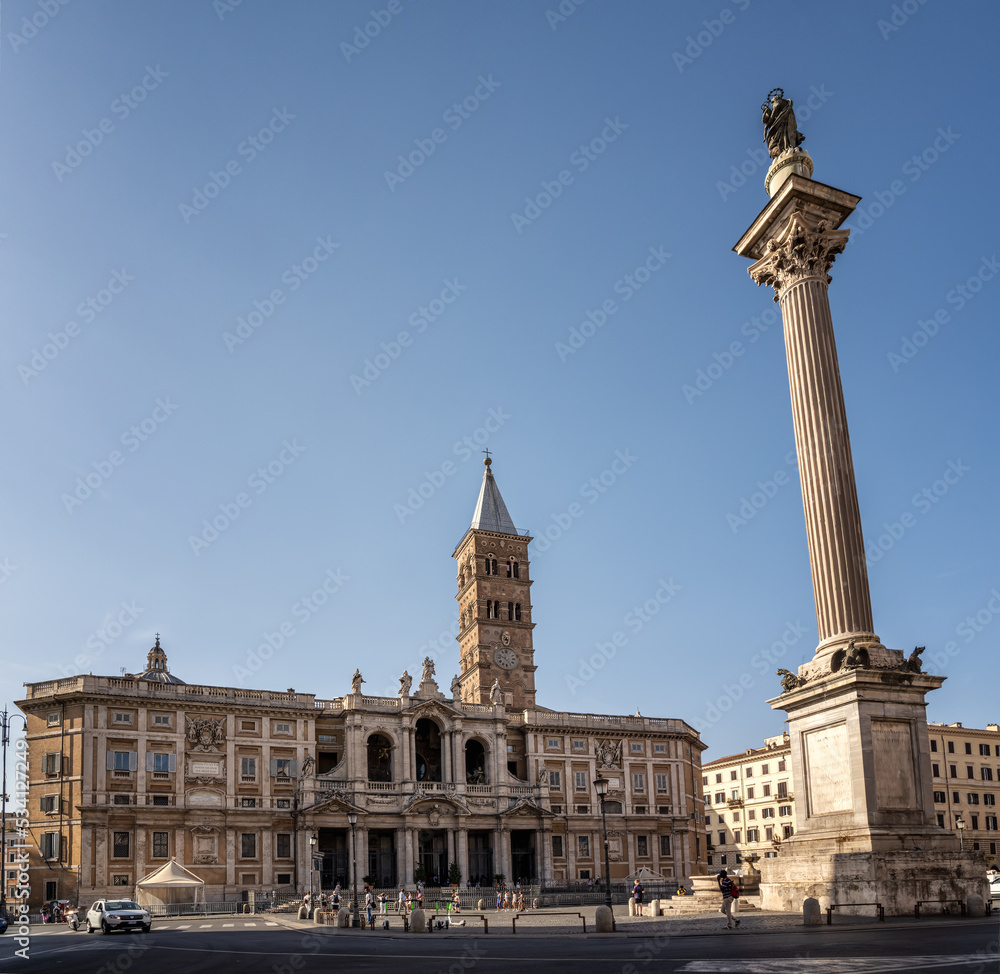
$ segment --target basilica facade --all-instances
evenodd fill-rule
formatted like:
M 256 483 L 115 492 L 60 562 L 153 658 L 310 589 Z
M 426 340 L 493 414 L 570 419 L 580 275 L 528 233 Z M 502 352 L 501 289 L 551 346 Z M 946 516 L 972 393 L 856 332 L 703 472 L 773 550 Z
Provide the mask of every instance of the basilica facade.
M 158 637 L 142 673 L 116 677 L 87 675 L 28 685 L 19 706 L 28 720 L 31 903 L 57 898 L 85 903 L 104 895 L 121 895 L 172 858 L 204 880 L 207 900 L 235 899 L 247 892 L 291 887 L 300 891 L 349 882 L 355 854 L 358 876 L 385 887 L 446 878 L 456 865 L 463 884 L 492 885 L 496 878 L 556 886 L 605 876 L 601 810 L 593 783 L 600 776 L 609 782 L 605 805 L 612 882 L 623 882 L 642 867 L 680 884 L 705 867 L 700 735 L 681 719 L 557 712 L 536 704 L 529 537 L 518 532 L 503 502 L 488 460 L 472 522 L 456 549 L 459 673 L 443 693 L 432 660 L 425 659 L 419 681 L 404 671 L 395 697 L 365 695 L 363 674 L 356 670 L 350 692 L 328 699 L 311 694 L 188 684 L 171 673 Z

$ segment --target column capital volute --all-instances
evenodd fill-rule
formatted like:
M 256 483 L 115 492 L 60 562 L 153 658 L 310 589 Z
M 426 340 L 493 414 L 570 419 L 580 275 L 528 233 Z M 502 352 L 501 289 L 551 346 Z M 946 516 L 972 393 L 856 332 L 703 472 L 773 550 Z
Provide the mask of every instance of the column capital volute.
M 850 233 L 848 229 L 831 229 L 826 219 L 812 220 L 799 210 L 792 214 L 780 231 L 766 243 L 763 256 L 748 268 L 748 272 L 758 285 L 765 284 L 775 290 L 775 301 L 779 301 L 791 286 L 813 278 L 829 285 L 830 279 L 829 270 L 837 255 L 845 249 Z

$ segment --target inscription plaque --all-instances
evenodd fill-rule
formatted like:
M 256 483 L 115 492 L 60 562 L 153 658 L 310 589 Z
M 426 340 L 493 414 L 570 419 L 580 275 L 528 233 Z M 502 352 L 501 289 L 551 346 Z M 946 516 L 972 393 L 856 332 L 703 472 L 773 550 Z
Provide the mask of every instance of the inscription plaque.
M 806 755 L 807 785 L 810 815 L 820 815 L 853 810 L 853 798 L 848 749 L 848 733 L 846 724 L 841 723 L 809 732 L 804 735 L 804 747 Z
M 910 726 L 909 722 L 886 720 L 872 720 L 871 725 L 877 808 L 888 810 L 918 808 Z
M 222 796 L 217 793 L 208 791 L 192 791 L 187 793 L 187 803 L 189 806 L 212 807 L 221 807 L 223 804 Z
M 221 773 L 219 762 L 193 761 L 190 764 L 190 773 L 195 776 L 216 776 Z

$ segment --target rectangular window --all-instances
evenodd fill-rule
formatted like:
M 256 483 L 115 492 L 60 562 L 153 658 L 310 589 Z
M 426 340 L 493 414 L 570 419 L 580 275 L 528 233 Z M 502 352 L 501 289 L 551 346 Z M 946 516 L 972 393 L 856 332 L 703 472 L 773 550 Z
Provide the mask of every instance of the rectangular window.
M 580 858 L 590 858 L 590 841 L 589 836 L 582 836 L 578 836 L 578 854 Z
M 257 801 L 255 797 L 248 797 L 244 796 L 240 798 L 240 807 L 245 808 L 253 808 L 257 807 Z
M 169 800 L 170 796 L 164 795 L 152 795 L 152 804 L 155 806 L 165 806 L 169 805 Z
M 953 741 L 947 741 L 947 749 L 948 753 L 955 753 L 955 747 Z
M 287 798 L 279 798 L 275 800 L 275 807 L 279 809 L 291 809 L 291 799 Z
M 632 773 L 632 788 L 633 792 L 645 792 L 645 777 L 644 773 Z
M 133 715 L 129 712 L 114 712 L 113 717 L 113 723 L 118 724 L 132 724 Z
M 989 757 L 991 752 L 990 751 L 990 744 L 979 744 L 979 752 L 981 756 Z
M 989 806 L 995 806 L 995 795 L 991 793 L 987 793 L 983 795 L 983 804 Z
M 666 744 L 658 743 L 654 743 L 653 750 L 654 748 L 654 753 L 661 754 L 666 754 Z
M 783 838 L 788 838 L 792 836 L 794 830 L 792 825 L 783 825 L 782 828 Z
M 724 792 L 719 792 L 715 794 L 715 804 L 722 804 L 726 801 Z
M 730 780 L 733 781 L 738 780 L 738 772 L 735 770 L 731 770 L 730 773 Z
M 722 846 L 726 844 L 726 834 L 725 830 L 721 830 L 717 833 L 718 835 L 718 845 Z
M 774 818 L 775 816 L 775 809 L 771 807 L 767 807 L 762 809 L 761 816 L 763 819 Z
M 295 761 L 291 758 L 272 758 L 272 777 L 289 778 L 295 776 Z
M 638 742 L 632 742 L 630 746 L 630 752 L 634 753 L 643 754 L 643 744 Z
M 993 781 L 993 775 L 992 768 L 986 767 L 981 767 L 981 780 L 988 781 Z
M 734 800 L 739 800 L 740 797 L 738 789 L 732 789 L 731 792 L 730 799 L 736 801 Z
M 552 835 L 552 855 L 556 858 L 564 858 L 563 835 Z
M 113 831 L 112 858 L 128 858 L 130 854 L 130 833 L 126 831 Z
M 935 803 L 942 803 L 942 804 L 946 802 L 946 793 L 943 791 L 933 791 L 933 799 Z
M 734 844 L 739 844 L 742 840 L 742 830 L 734 830 Z
M 586 740 L 573 739 L 572 742 L 572 749 L 582 751 L 586 750 Z
M 318 734 L 318 741 L 321 743 L 337 743 L 337 736 L 332 734 Z
M 549 770 L 548 774 L 549 780 L 549 788 L 555 790 L 560 790 L 562 786 L 562 782 L 561 771 L 557 770 Z
M 54 812 L 59 811 L 59 795 L 45 795 L 40 800 L 40 810 L 43 812 Z
M 47 775 L 56 775 L 61 773 L 61 753 L 57 752 L 44 755 L 43 760 L 43 773 Z
M 970 805 L 979 805 L 979 797 L 978 793 L 967 793 L 967 803 Z
M 154 727 L 169 727 L 171 724 L 171 716 L 164 714 L 154 714 L 152 717 L 152 723 Z
M 60 833 L 56 832 L 44 832 L 41 834 L 40 853 L 43 859 L 59 859 L 60 855 Z
M 788 781 L 778 781 L 778 787 L 777 796 L 780 800 L 788 797 Z
M 937 741 L 931 738 L 930 743 L 930 752 L 938 752 Z
M 748 820 L 756 820 L 756 810 L 751 808 L 747 811 Z
M 745 770 L 745 778 L 753 778 L 753 766 L 748 766 Z
M 668 775 L 664 773 L 659 773 L 654 776 L 655 788 L 658 793 L 665 793 L 669 790 L 668 779 Z
M 286 736 L 291 735 L 292 731 L 291 724 L 287 722 L 276 722 L 274 725 L 274 735 L 284 735 Z
M 765 829 L 765 841 L 773 841 L 774 835 L 773 836 L 774 830 L 773 826 L 766 826 Z
M 747 790 L 746 796 L 749 801 L 755 798 L 755 788 L 751 785 Z
M 997 831 L 997 816 L 993 815 L 985 815 L 985 827 L 987 831 Z
M 769 772 L 769 764 L 764 763 L 761 767 L 761 774 L 766 776 Z
M 975 831 L 979 831 L 979 817 L 976 813 L 971 816 L 971 829 Z
M 949 764 L 949 774 L 950 778 L 957 778 L 957 766 L 954 764 Z
M 967 779 L 973 779 L 975 778 L 973 766 L 969 765 L 971 766 L 967 766 Z
M 276 858 L 287 859 L 291 858 L 292 854 L 291 837 L 291 833 L 277 833 L 275 837 L 275 854 Z
M 576 771 L 574 774 L 574 784 L 575 790 L 582 791 L 589 791 L 587 771 Z
M 152 752 L 152 770 L 155 772 L 171 772 L 175 770 L 175 763 L 170 759 L 175 757 L 174 753 L 164 752 Z
M 972 746 L 971 742 L 965 742 L 964 746 L 965 754 L 970 755 L 972 754 Z
M 559 750 L 561 745 L 560 744 L 560 739 L 556 738 L 546 738 L 546 749 L 555 750 Z
M 939 828 L 945 828 L 945 819 L 944 814 L 940 813 L 937 816 L 937 823 Z
M 644 858 L 649 857 L 648 842 L 648 837 L 644 835 L 636 836 L 636 851 L 637 857 Z
M 242 778 L 256 778 L 257 761 L 255 757 L 240 757 L 240 772 Z
M 771 795 L 771 786 L 768 782 L 762 785 L 762 792 L 764 797 L 767 797 Z
M 126 887 L 130 885 L 130 878 L 128 874 L 113 874 L 113 886 Z
M 952 792 L 952 802 L 957 805 L 961 803 L 960 794 L 959 792 Z
M 152 858 L 169 858 L 169 833 L 165 831 L 154 831 L 152 834 Z
M 256 858 L 256 833 L 241 833 L 240 838 L 240 853 L 242 859 L 252 859 Z
M 747 829 L 747 842 L 754 843 L 759 841 L 759 829 L 755 828 Z
M 779 816 L 786 817 L 792 815 L 792 805 L 781 805 L 778 809 Z
M 60 712 L 51 712 L 47 714 L 46 719 L 47 726 L 59 725 L 61 722 Z M 988 747 L 987 752 L 988 754 Z
M 113 804 L 118 805 L 127 805 L 131 804 L 131 797 L 126 794 L 115 794 L 113 797 Z
M 940 776 L 940 767 L 938 763 L 932 763 L 932 776 L 936 778 Z
M 740 811 L 732 811 L 732 822 L 740 822 Z

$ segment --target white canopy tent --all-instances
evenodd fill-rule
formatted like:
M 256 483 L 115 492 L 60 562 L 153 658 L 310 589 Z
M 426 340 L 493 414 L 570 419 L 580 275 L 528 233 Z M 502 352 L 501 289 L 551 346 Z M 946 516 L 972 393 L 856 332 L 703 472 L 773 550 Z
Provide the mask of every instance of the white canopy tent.
M 650 883 L 660 883 L 673 884 L 675 881 L 666 877 L 646 866 L 642 866 L 634 873 L 630 874 L 627 878 L 627 882 L 630 884 L 637 881 L 641 884 Z
M 198 904 L 199 897 L 203 898 L 204 881 L 182 865 L 172 859 L 136 884 L 136 901 L 140 906 L 181 904 L 186 905 Z

